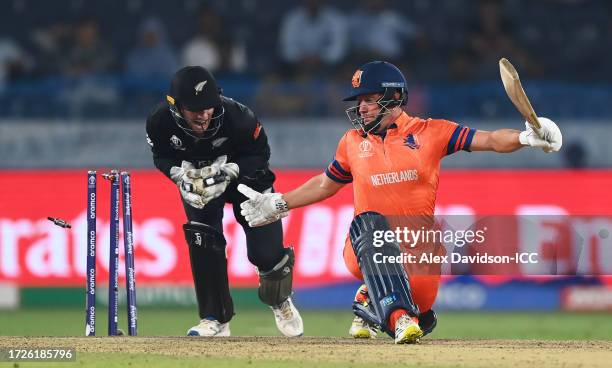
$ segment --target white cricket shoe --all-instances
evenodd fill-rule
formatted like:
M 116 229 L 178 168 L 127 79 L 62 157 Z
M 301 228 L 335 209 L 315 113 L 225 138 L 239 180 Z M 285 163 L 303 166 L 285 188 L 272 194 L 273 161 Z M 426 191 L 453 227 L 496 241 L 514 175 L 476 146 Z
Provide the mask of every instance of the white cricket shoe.
M 279 305 L 271 308 L 274 314 L 277 327 L 284 336 L 291 337 L 298 337 L 303 335 L 303 322 L 299 312 L 293 303 L 290 297 Z
M 376 328 L 370 325 L 360 317 L 356 316 L 355 317 L 352 322 L 351 326 L 349 330 L 349 335 L 355 338 L 364 338 L 362 339 L 376 338 L 377 334 Z
M 193 327 L 188 330 L 187 336 L 194 336 L 217 337 L 226 337 L 230 336 L 229 322 L 225 323 L 220 323 L 216 320 L 202 319 L 198 325 Z
M 356 315 L 352 322 L 351 326 L 349 330 L 349 335 L 355 338 L 375 338 L 377 335 L 377 328 L 369 324 L 364 320 Z M 369 307 L 370 301 L 367 286 L 363 283 L 357 290 L 354 300 L 354 303 L 358 303 L 365 307 Z
M 420 342 L 420 338 L 423 336 L 423 332 L 418 324 L 418 320 L 414 317 L 409 316 L 408 314 L 404 314 L 396 320 L 395 333 L 395 344 L 415 344 Z

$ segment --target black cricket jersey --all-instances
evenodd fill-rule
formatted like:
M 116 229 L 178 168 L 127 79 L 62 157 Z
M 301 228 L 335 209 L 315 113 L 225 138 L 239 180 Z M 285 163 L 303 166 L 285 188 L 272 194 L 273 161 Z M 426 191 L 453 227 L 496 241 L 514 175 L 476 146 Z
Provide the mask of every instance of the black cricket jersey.
M 256 190 L 262 190 L 270 188 L 275 180 L 275 176 L 269 167 L 270 149 L 266 135 L 262 126 L 253 112 L 246 106 L 225 96 L 221 96 L 223 106 L 225 111 L 220 129 L 213 137 L 204 139 L 197 139 L 187 134 L 178 126 L 173 117 L 166 102 L 160 103 L 152 110 L 147 119 L 146 125 L 147 141 L 151 148 L 155 166 L 169 178 L 171 166 L 180 166 L 183 160 L 191 162 L 198 168 L 210 165 L 216 158 L 222 155 L 228 155 L 228 162 L 233 162 L 239 165 L 239 173 L 238 182 L 251 186 Z

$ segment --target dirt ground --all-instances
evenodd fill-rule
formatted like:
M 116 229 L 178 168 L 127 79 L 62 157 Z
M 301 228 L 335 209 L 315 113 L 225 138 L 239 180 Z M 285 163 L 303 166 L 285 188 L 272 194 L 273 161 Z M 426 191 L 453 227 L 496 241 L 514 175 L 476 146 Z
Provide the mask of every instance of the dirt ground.
M 612 360 L 612 341 L 557 341 L 535 340 L 446 340 L 424 339 L 420 345 L 395 346 L 389 338 L 367 341 L 344 338 L 310 338 L 289 339 L 278 337 L 240 337 L 218 338 L 160 337 L 98 337 L 92 338 L 78 337 L 0 337 L 0 348 L 13 347 L 76 347 L 77 352 L 133 354 L 143 353 L 167 355 L 177 357 L 194 356 L 216 358 L 233 358 L 255 360 L 269 360 L 337 363 L 341 366 L 350 363 L 371 363 L 373 367 L 383 363 L 401 365 L 483 367 L 609 367 Z

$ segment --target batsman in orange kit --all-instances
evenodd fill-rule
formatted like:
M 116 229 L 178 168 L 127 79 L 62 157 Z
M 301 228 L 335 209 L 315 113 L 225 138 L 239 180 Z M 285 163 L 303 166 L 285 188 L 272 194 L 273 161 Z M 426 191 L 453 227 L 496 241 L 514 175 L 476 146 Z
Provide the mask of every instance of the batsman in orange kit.
M 375 338 L 378 328 L 392 336 L 397 344 L 416 343 L 435 328 L 438 320 L 432 308 L 437 295 L 440 278 L 440 265 L 387 262 L 384 259 L 401 259 L 407 254 L 418 252 L 441 254 L 444 250 L 440 244 L 419 243 L 416 247 L 407 247 L 391 237 L 380 236 L 401 227 L 408 229 L 430 228 L 435 225 L 433 219 L 441 159 L 460 150 L 476 151 L 513 152 L 525 146 L 537 147 L 547 152 L 559 151 L 562 143 L 561 132 L 554 122 L 545 118 L 538 118 L 542 128 L 536 129 L 527 123 L 524 131 L 505 129 L 490 131 L 475 130 L 447 120 L 410 117 L 403 109 L 408 97 L 405 77 L 397 67 L 385 61 L 374 61 L 361 66 L 353 75 L 351 93 L 344 101 L 356 101 L 346 112 L 355 129 L 349 130 L 340 140 L 334 159 L 323 173 L 314 177 L 299 187 L 287 193 L 259 193 L 246 186 L 239 186 L 238 190 L 249 199 L 241 204 L 242 214 L 251 226 L 261 226 L 286 216 L 289 210 L 323 200 L 333 195 L 346 184 L 353 182 L 355 212 L 344 250 L 344 259 L 351 273 L 365 282 L 357 292 L 353 306 L 355 317 L 348 333 L 355 338 Z
M 329 178 L 339 183 L 353 182 L 355 215 L 372 211 L 394 220 L 394 228 L 400 226 L 419 229 L 423 225 L 424 219 L 433 217 L 437 190 L 440 162 L 444 156 L 460 150 L 468 150 L 476 130 L 445 120 L 425 120 L 402 113 L 396 121 L 388 127 L 383 135 L 370 134 L 366 140 L 355 130 L 347 132 L 340 141 L 334 159 L 325 172 Z M 439 272 L 431 271 L 411 272 L 410 285 L 415 303 L 421 311 L 430 311 L 436 297 L 440 278 Z M 363 279 L 357 258 L 348 237 L 344 250 L 344 260 L 350 272 L 358 278 Z M 422 244 L 412 249 L 417 256 L 427 251 L 437 253 L 433 250 L 427 249 Z M 374 334 L 368 328 L 352 334 Z M 416 264 L 406 264 L 406 270 L 410 275 L 410 267 L 414 268 Z M 440 244 L 437 252 L 444 252 Z M 390 323 L 390 329 L 394 329 L 394 323 Z M 411 250 L 401 247 L 404 252 Z M 360 173 L 353 177 L 352 172 Z

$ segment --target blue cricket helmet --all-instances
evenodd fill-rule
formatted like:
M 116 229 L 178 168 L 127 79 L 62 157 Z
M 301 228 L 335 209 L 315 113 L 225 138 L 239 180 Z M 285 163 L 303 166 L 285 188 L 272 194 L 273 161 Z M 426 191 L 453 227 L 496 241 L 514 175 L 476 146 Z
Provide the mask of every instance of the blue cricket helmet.
M 343 101 L 352 101 L 356 100 L 358 96 L 368 94 L 377 93 L 381 93 L 385 94 L 385 100 L 395 99 L 393 97 L 395 91 L 400 91 L 400 98 L 398 101 L 401 105 L 405 105 L 407 101 L 407 85 L 406 80 L 402 72 L 394 65 L 388 62 L 382 61 L 373 61 L 360 66 L 354 74 L 352 80 L 352 89 L 350 95 L 344 98 Z
M 380 108 L 374 120 L 368 121 L 372 117 L 365 117 L 360 114 L 360 103 L 349 108 L 345 111 L 350 122 L 360 133 L 364 138 L 369 132 L 377 130 L 384 117 L 392 112 L 393 108 L 407 104 L 407 85 L 405 77 L 397 67 L 390 63 L 383 61 L 374 61 L 362 65 L 354 74 L 352 80 L 352 90 L 350 95 L 342 100 L 345 101 L 355 101 L 359 96 L 378 93 L 382 94 L 374 103 L 378 104 Z

